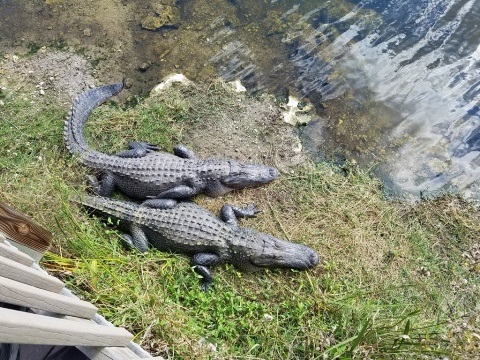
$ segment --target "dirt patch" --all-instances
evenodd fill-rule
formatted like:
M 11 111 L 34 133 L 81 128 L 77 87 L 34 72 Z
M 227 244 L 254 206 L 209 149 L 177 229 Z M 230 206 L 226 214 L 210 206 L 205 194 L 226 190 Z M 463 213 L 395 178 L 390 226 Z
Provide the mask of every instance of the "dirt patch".
M 12 55 L 8 55 L 4 57 L 4 61 L 0 63 L 0 73 L 4 75 L 3 87 L 8 83 L 13 85 L 12 92 L 19 92 L 24 91 L 33 98 L 56 104 L 61 106 L 71 102 L 73 98 L 88 87 L 93 86 L 96 82 L 92 75 L 92 71 L 88 61 L 78 55 L 66 52 L 44 52 L 28 58 L 22 58 Z
M 264 163 L 275 167 L 281 172 L 290 172 L 300 165 L 310 164 L 309 156 L 303 150 L 296 128 L 284 122 L 282 112 L 279 106 L 271 96 L 251 97 L 247 93 L 235 91 L 234 86 L 218 80 L 208 84 L 176 85 L 162 93 L 154 95 L 149 101 L 187 101 L 189 107 L 204 108 L 198 113 L 199 120 L 182 127 L 179 131 L 179 137 L 182 142 L 192 148 L 202 157 L 225 157 L 253 163 Z

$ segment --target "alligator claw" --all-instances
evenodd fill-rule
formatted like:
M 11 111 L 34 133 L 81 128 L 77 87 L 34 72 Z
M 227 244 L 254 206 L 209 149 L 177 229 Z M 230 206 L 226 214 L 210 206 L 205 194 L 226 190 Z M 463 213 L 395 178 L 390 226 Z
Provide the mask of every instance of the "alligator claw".
M 211 285 L 211 282 L 206 281 L 202 280 L 200 282 L 200 287 L 203 292 L 208 293 L 208 291 Z
M 147 143 L 146 146 L 147 152 L 152 152 L 159 151 L 160 149 L 157 145 L 149 143 Z
M 149 153 L 160 150 L 158 146 L 154 144 L 145 142 L 130 142 L 128 145 L 128 150 L 125 150 L 116 154 L 116 156 L 127 158 L 138 158 L 143 157 Z
M 255 204 L 250 204 L 248 205 L 242 209 L 244 213 L 243 217 L 256 217 L 257 215 L 258 214 L 262 212 Z
M 131 149 L 143 149 L 147 151 L 158 151 L 159 149 L 159 148 L 156 144 L 144 142 L 131 142 L 128 144 L 128 148 Z

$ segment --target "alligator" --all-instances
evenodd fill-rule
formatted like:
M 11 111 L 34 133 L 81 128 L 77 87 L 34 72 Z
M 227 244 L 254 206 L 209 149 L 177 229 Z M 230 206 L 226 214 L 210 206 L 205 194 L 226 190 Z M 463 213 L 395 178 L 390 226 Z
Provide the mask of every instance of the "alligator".
M 87 90 L 75 99 L 65 122 L 64 135 L 67 148 L 72 155 L 76 155 L 82 163 L 100 173 L 100 183 L 95 176 L 90 178 L 94 191 L 97 195 L 109 197 L 116 188 L 132 199 L 143 200 L 150 198 L 168 198 L 175 199 L 190 198 L 201 192 L 213 198 L 234 190 L 263 185 L 278 177 L 278 172 L 275 168 L 258 164 L 243 163 L 232 159 L 221 159 L 213 158 L 201 159 L 196 157 L 193 151 L 181 145 L 174 147 L 173 154 L 161 151 L 153 144 L 145 142 L 133 142 L 128 145 L 128 149 L 113 155 L 109 155 L 90 148 L 85 139 L 83 132 L 84 125 L 90 113 L 101 104 L 117 94 L 124 88 L 124 81 L 117 83 Z
M 254 204 L 243 208 L 227 205 L 222 206 L 220 218 L 191 201 L 178 201 L 174 199 L 150 199 L 139 204 L 95 196 L 85 196 L 75 201 L 102 217 L 112 219 L 114 224 L 119 224 L 128 234 L 123 235 L 124 243 L 145 253 L 150 245 L 162 251 L 176 252 L 191 256 L 191 262 L 194 269 L 202 278 L 200 284 L 205 292 L 214 281 L 208 267 L 221 263 L 231 263 L 240 270 L 253 271 L 263 268 L 290 268 L 302 270 L 312 268 L 318 264 L 320 258 L 315 251 L 307 246 L 279 239 L 246 227 L 239 227 L 237 217 L 255 217 L 259 211 Z

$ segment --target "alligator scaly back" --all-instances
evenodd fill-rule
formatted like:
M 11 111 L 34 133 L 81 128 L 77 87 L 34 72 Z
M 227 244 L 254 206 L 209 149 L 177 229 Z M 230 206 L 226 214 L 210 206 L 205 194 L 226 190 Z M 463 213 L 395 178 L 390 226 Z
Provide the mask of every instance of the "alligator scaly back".
M 91 89 L 84 92 L 74 100 L 70 111 L 65 122 L 64 131 L 64 136 L 67 148 L 71 154 L 80 154 L 92 151 L 89 147 L 85 139 L 83 132 L 84 125 L 89 115 L 95 108 L 120 92 L 124 86 L 123 80 L 122 82 Z
M 218 217 L 193 202 L 179 202 L 173 199 L 148 199 L 140 205 L 130 202 L 109 199 L 103 197 L 85 196 L 75 201 L 91 210 L 98 215 L 105 218 L 113 218 L 115 223 L 128 232 L 122 235 L 125 243 L 143 252 L 152 246 L 160 250 L 184 254 L 191 257 L 191 261 L 195 271 L 202 276 L 202 287 L 206 290 L 213 280 L 208 267 L 227 262 L 232 264 L 241 270 L 258 270 L 262 268 L 289 268 L 304 270 L 315 267 L 319 262 L 319 256 L 314 250 L 304 245 L 280 239 L 253 229 L 239 226 L 237 217 L 255 217 L 259 211 L 253 204 L 243 208 L 225 204 Z

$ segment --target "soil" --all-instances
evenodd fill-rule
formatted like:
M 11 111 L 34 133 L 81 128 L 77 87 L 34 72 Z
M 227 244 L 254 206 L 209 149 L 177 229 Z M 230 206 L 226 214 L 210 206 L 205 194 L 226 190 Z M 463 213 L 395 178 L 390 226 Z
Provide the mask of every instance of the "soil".
M 236 95 L 241 105 L 241 110 L 235 113 L 236 117 L 232 118 L 232 114 L 226 113 L 201 122 L 187 130 L 187 137 L 191 146 L 204 156 L 216 156 L 232 158 L 255 163 L 265 163 L 275 167 L 281 172 L 285 173 L 293 171 L 295 167 L 308 163 L 308 158 L 301 145 L 296 128 L 283 122 L 281 112 L 277 105 L 267 100 L 251 99 L 240 94 Z

